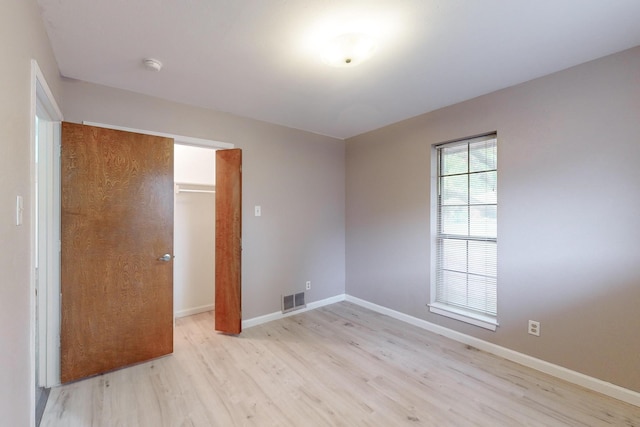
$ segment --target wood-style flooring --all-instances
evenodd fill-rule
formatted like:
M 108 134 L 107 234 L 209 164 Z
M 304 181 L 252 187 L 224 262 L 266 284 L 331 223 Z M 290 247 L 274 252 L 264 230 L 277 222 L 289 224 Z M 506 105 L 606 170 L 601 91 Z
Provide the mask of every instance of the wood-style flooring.
M 206 313 L 176 320 L 174 355 L 52 389 L 41 426 L 425 426 L 640 426 L 640 408 L 598 394 L 347 302 L 342 302 L 247 329 L 238 338 L 213 332 L 213 314 Z

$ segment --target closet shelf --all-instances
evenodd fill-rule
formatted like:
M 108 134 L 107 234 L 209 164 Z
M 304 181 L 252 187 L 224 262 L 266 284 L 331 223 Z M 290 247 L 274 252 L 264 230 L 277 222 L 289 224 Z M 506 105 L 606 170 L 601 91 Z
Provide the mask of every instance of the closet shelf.
M 188 183 L 175 183 L 175 194 L 184 193 L 202 193 L 215 194 L 215 185 L 192 184 Z M 196 189 L 188 188 L 181 188 L 186 185 L 187 186 L 194 186 L 210 188 L 211 189 L 204 189 L 200 188 Z

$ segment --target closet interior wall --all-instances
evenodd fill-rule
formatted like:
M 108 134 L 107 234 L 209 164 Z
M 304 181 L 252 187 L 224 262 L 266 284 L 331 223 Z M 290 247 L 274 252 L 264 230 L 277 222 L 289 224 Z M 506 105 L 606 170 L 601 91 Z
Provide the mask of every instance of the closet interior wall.
M 181 317 L 214 309 L 215 277 L 215 149 L 175 144 L 174 155 L 174 179 L 176 192 L 175 196 L 174 225 L 174 308 L 175 317 Z

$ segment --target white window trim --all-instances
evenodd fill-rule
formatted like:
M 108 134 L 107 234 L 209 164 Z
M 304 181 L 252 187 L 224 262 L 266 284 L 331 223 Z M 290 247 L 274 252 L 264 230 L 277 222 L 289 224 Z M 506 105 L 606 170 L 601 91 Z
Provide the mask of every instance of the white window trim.
M 437 215 L 438 181 L 438 157 L 437 153 L 438 147 L 449 143 L 448 142 L 436 144 L 431 146 L 431 203 L 430 213 L 431 221 L 430 225 L 431 239 L 430 287 L 430 303 L 428 304 L 429 312 L 450 318 L 493 331 L 496 331 L 499 325 L 497 317 L 483 314 L 444 304 L 436 301 L 436 279 L 437 251 Z M 465 143 L 475 138 L 481 138 L 488 135 L 497 134 L 497 132 L 492 132 L 474 137 L 466 138 L 459 140 L 460 144 Z
M 466 310 L 460 309 L 447 305 L 436 302 L 428 304 L 430 312 L 458 320 L 493 331 L 495 331 L 499 325 L 497 319 L 493 317 L 471 312 Z M 432 286 L 432 293 L 435 292 L 435 286 Z

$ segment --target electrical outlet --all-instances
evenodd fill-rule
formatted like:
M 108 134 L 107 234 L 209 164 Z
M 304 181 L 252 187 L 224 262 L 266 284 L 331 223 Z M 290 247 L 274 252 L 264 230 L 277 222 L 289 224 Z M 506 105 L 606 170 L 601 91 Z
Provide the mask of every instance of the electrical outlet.
M 539 321 L 529 320 L 528 325 L 528 333 L 535 336 L 540 336 L 540 323 Z
M 306 281 L 306 290 L 311 290 L 311 281 Z

